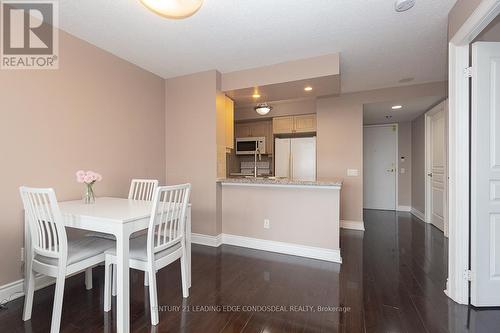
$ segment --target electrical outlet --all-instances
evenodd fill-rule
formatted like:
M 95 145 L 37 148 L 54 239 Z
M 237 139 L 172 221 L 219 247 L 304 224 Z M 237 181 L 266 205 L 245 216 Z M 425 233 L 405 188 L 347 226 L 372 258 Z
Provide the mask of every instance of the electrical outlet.
M 24 247 L 22 247 L 21 250 L 21 261 L 24 262 Z
M 264 222 L 264 228 L 266 229 L 270 229 L 270 223 L 269 219 L 265 219 Z

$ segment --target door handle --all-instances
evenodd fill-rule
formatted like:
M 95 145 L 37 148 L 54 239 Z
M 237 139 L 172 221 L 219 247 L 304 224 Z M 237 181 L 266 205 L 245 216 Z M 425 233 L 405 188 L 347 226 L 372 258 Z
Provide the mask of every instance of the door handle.
M 394 169 L 387 169 L 386 171 L 391 173 L 394 172 Z
M 430 177 L 433 177 L 432 171 L 431 173 L 426 174 Z

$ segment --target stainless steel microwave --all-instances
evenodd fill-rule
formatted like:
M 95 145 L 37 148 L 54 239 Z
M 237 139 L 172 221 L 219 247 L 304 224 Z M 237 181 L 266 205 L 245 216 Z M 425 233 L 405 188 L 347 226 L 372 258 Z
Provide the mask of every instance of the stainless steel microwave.
M 255 154 L 257 148 L 261 154 L 266 154 L 266 137 L 247 137 L 245 138 L 236 138 L 236 155 L 251 155 Z

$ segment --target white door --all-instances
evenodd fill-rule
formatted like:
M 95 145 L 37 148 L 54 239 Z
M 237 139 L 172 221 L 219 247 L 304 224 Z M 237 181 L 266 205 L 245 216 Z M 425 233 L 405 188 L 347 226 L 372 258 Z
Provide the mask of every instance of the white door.
M 274 153 L 275 163 L 275 177 L 281 177 L 290 178 L 291 175 L 290 170 L 290 150 L 291 148 L 290 143 L 291 139 L 285 139 L 275 138 L 275 149 Z
M 291 140 L 291 160 L 292 178 L 295 180 L 312 181 L 316 181 L 316 137 L 308 137 L 306 138 L 295 138 Z
M 363 185 L 364 191 L 363 195 L 364 203 L 364 208 L 371 209 L 396 210 L 396 172 L 397 167 L 396 163 L 397 145 L 397 125 L 384 125 L 382 126 L 364 126 L 364 140 L 363 150 L 364 154 Z
M 446 199 L 445 180 L 446 155 L 445 142 L 445 112 L 444 108 L 445 102 L 444 102 L 436 106 L 435 110 L 430 111 L 429 119 L 430 151 L 428 156 L 430 157 L 428 173 L 430 188 L 430 217 L 430 222 L 439 229 L 444 232 L 444 215 Z
M 475 306 L 500 306 L 500 43 L 477 42 L 473 44 L 472 51 L 473 74 L 472 85 L 471 152 L 471 261 L 472 278 L 471 283 L 471 304 Z

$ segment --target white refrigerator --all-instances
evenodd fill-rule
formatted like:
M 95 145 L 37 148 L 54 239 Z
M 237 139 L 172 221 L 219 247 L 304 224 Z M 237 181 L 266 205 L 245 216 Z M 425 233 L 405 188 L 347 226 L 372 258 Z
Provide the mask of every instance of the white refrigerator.
M 275 177 L 285 177 L 295 180 L 316 181 L 316 137 L 308 137 L 304 138 L 275 138 Z

